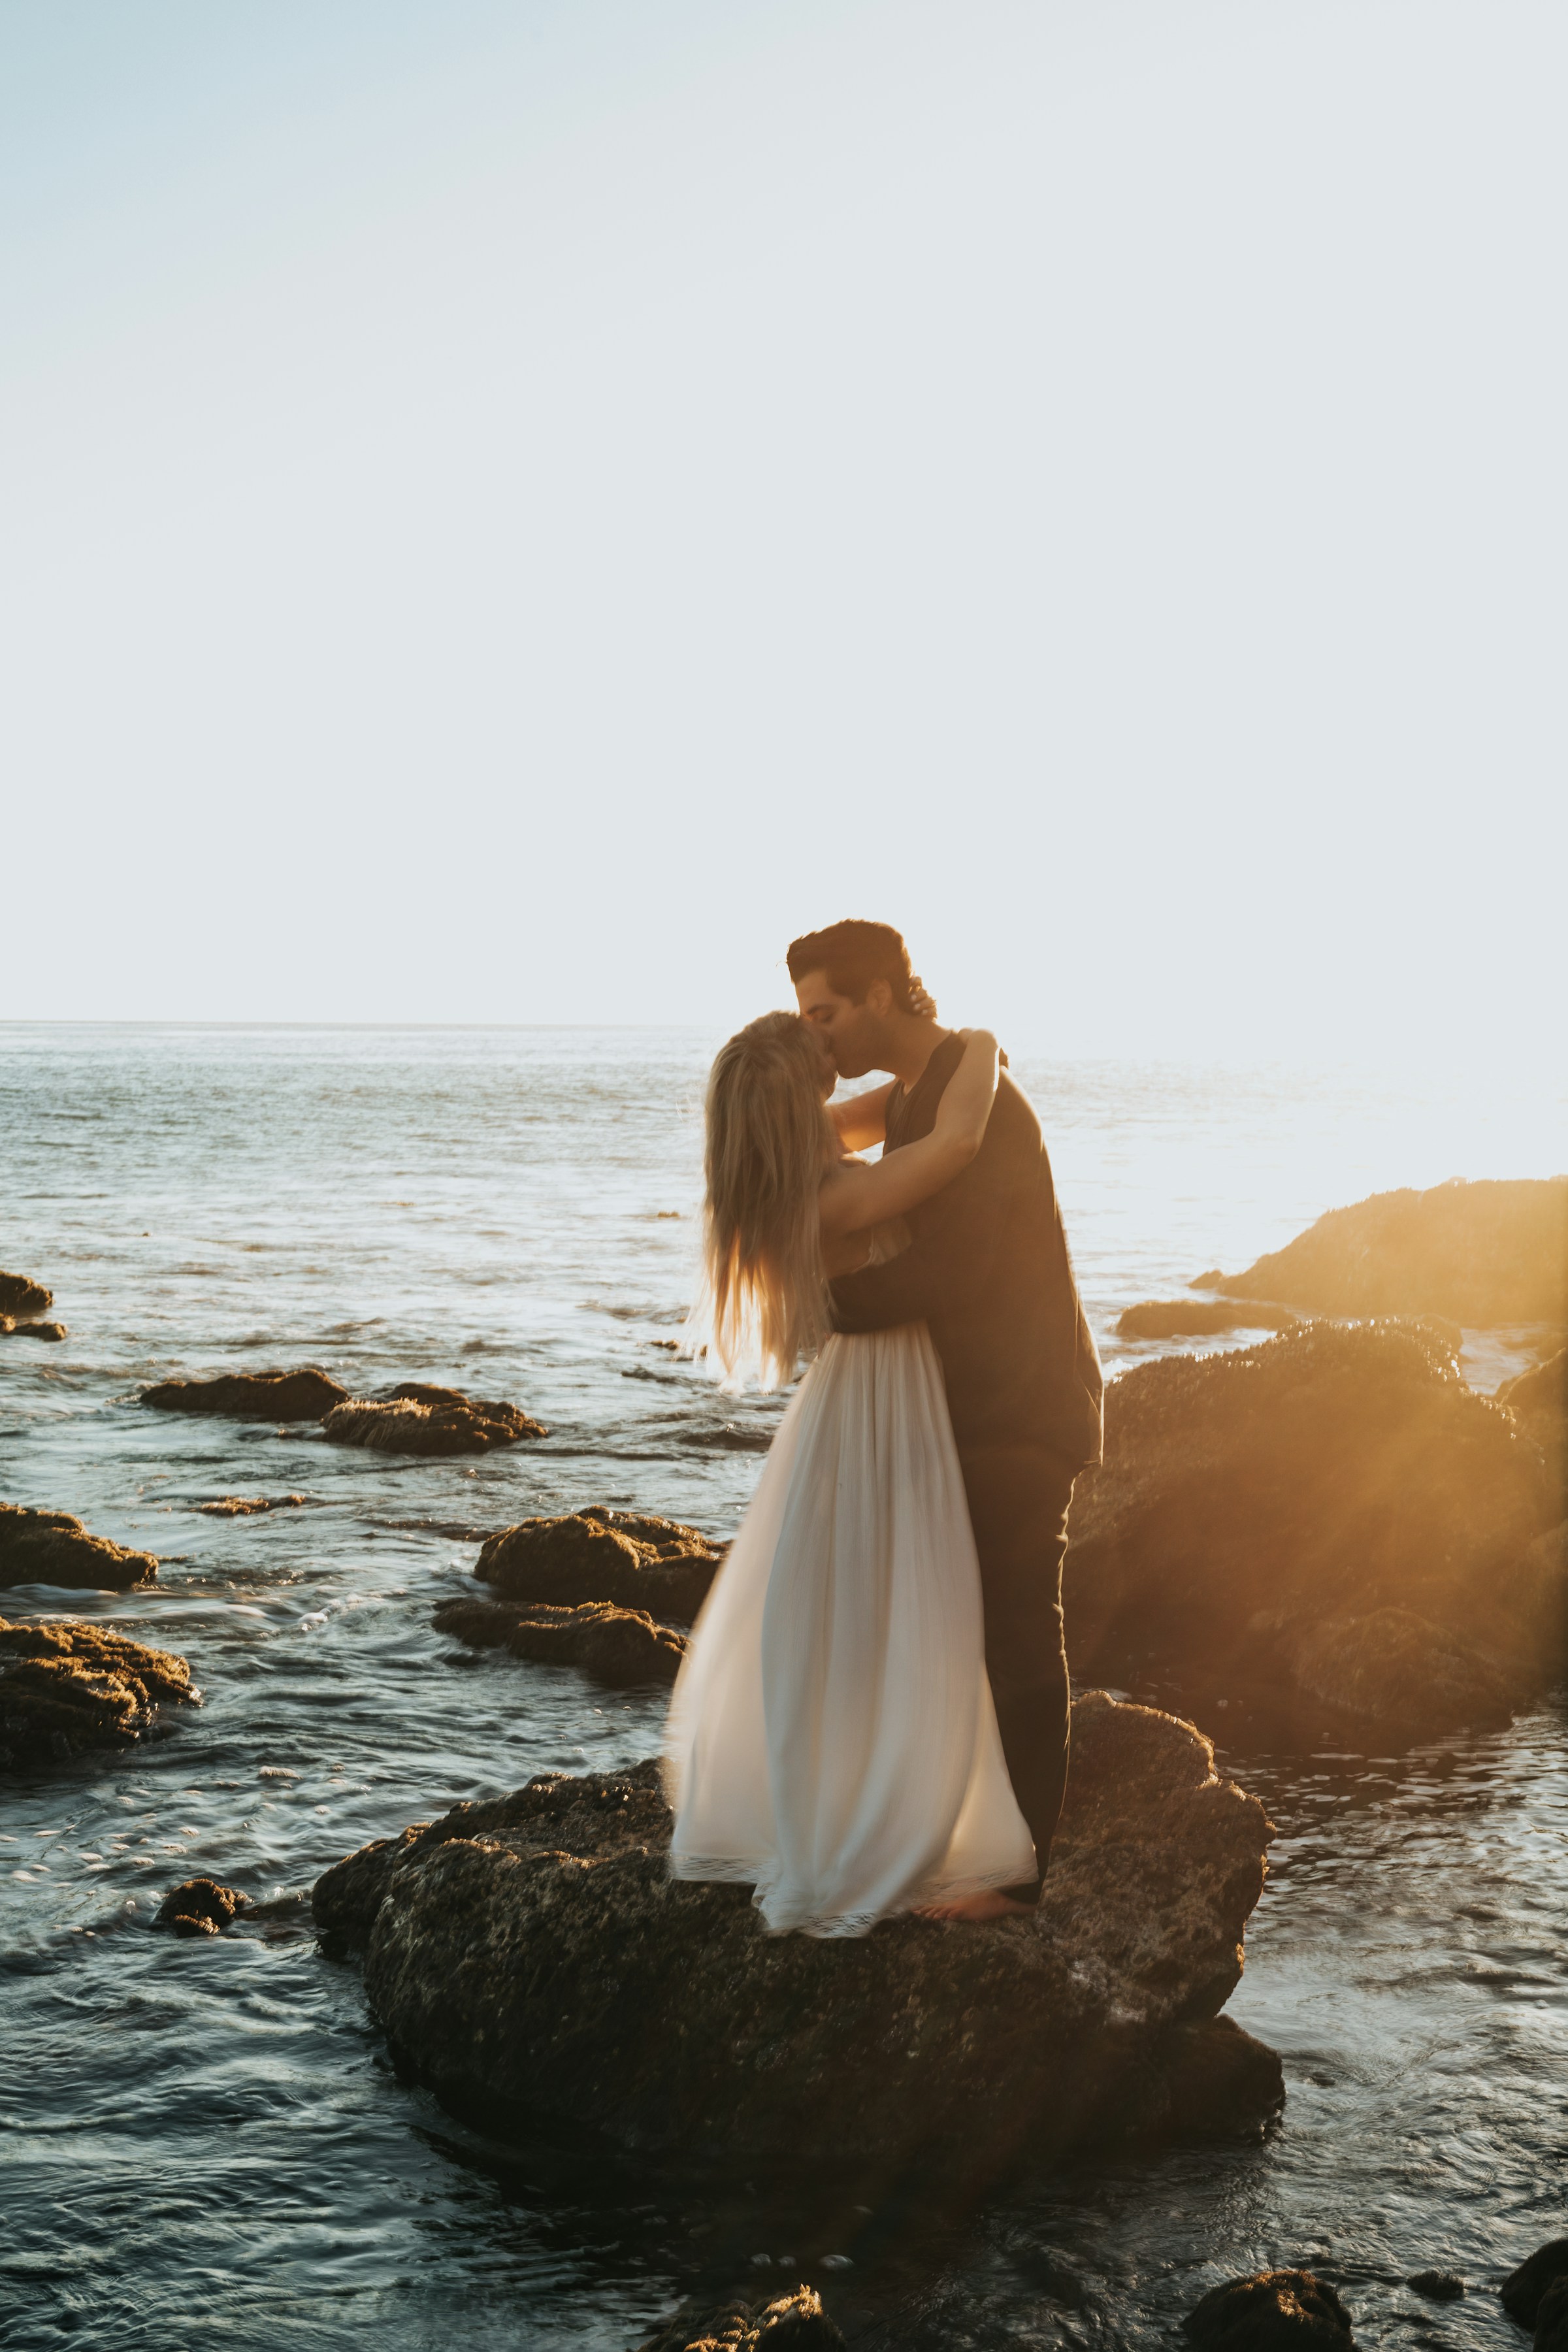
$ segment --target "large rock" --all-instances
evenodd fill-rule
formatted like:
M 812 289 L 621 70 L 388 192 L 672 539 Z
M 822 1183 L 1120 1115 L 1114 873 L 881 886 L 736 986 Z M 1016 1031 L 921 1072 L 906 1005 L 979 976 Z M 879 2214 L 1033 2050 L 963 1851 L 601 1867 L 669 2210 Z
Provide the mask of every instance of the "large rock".
M 0 1317 L 21 1318 L 43 1315 L 52 1304 L 53 1295 L 49 1289 L 31 1278 L 0 1271 Z
M 27 1320 L 19 1322 L 7 1315 L 0 1315 L 0 1337 L 14 1337 L 29 1338 L 45 1342 L 63 1341 L 68 1336 L 68 1327 L 61 1322 Z
M 891 1919 L 864 1939 L 832 1942 L 765 1935 L 744 1887 L 672 1882 L 665 1865 L 671 1822 L 653 1765 L 580 1779 L 543 1777 L 510 1797 L 468 1805 L 346 1858 L 315 1885 L 314 1916 L 330 1949 L 363 1948 L 367 1995 L 396 2046 L 452 2105 L 496 2116 L 550 2113 L 652 2151 L 781 2152 L 792 2160 L 896 2161 L 929 2148 L 979 2172 L 1004 2161 L 1024 2138 L 1061 2148 L 1146 2102 L 1144 2076 L 1177 2028 L 1215 2016 L 1240 1978 L 1244 1924 L 1261 1890 L 1269 1826 L 1257 1800 L 1215 1776 L 1209 1743 L 1175 1718 L 1091 1693 L 1078 1701 L 1068 1803 L 1039 1912 L 981 1927 Z
M 124 1591 L 149 1583 L 157 1576 L 158 1561 L 154 1555 L 121 1546 L 88 1532 L 79 1519 L 69 1515 L 0 1503 L 0 1589 L 36 1583 L 80 1590 Z
M 759 2305 L 736 2299 L 700 2316 L 688 2313 L 677 2315 L 639 2348 L 639 2352 L 835 2352 L 846 2343 L 841 2332 L 825 2313 L 816 2290 L 805 2286 Z
M 256 1421 L 319 1421 L 349 1394 L 343 1386 L 314 1367 L 293 1370 L 228 1374 L 201 1380 L 163 1381 L 142 1390 L 140 1402 L 155 1410 Z
M 9 1623 L 0 1619 L 0 1769 L 64 1759 L 82 1751 L 123 1746 L 152 1732 L 163 1705 L 183 1702 L 199 1703 L 184 1660 L 103 1629 L 78 1622 Z
M 457 1390 L 413 1382 L 398 1385 L 385 1400 L 354 1400 L 339 1404 L 326 1416 L 322 1432 L 330 1442 L 363 1447 L 374 1451 L 442 1456 L 488 1452 L 495 1447 L 549 1435 L 545 1427 L 509 1402 L 471 1399 Z
M 1522 2327 L 1534 2329 L 1544 2296 L 1560 2279 L 1568 2278 L 1568 2237 L 1560 2237 L 1545 2242 L 1523 2261 L 1505 2280 L 1499 2294 L 1506 2310 Z
M 1069 1654 L 1080 1678 L 1164 1674 L 1191 1692 L 1236 1696 L 1274 1686 L 1392 1727 L 1435 1731 L 1505 1712 L 1511 1697 L 1538 1688 L 1562 1665 L 1568 1624 L 1561 1557 L 1535 1541 L 1560 1516 L 1560 1499 L 1540 1451 L 1508 1412 L 1467 1387 L 1442 1342 L 1418 1326 L 1377 1323 L 1350 1327 L 1314 1324 L 1236 1352 L 1147 1363 L 1112 1382 L 1107 1391 L 1105 1463 L 1079 1480 L 1072 1508 L 1064 1585 Z
M 687 1645 L 681 1636 L 645 1613 L 597 1602 L 563 1609 L 537 1603 L 528 1607 L 458 1598 L 440 1604 L 433 1615 L 434 1627 L 476 1648 L 502 1648 L 521 1659 L 580 1667 L 601 1683 L 618 1688 L 651 1683 L 672 1685 Z
M 700 1611 L 724 1550 L 695 1528 L 654 1517 L 593 1507 L 563 1517 L 529 1518 L 485 1541 L 474 1573 L 510 1601 L 567 1608 L 600 1601 L 687 1625 Z
M 1267 1254 L 1241 1275 L 1202 1275 L 1194 1286 L 1237 1297 L 1273 1300 L 1320 1313 L 1352 1317 L 1436 1315 L 1471 1328 L 1524 1324 L 1568 1325 L 1568 1176 L 1546 1180 L 1453 1181 L 1422 1192 L 1404 1189 L 1328 1213 L 1280 1251 Z

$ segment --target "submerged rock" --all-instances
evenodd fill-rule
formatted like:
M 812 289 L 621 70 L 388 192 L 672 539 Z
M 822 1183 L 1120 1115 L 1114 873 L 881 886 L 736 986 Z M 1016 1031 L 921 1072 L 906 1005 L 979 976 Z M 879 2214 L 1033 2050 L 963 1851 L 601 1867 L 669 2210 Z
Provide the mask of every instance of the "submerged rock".
M 121 1546 L 88 1532 L 79 1520 L 69 1515 L 0 1503 L 0 1589 L 35 1583 L 80 1590 L 126 1591 L 153 1581 L 156 1576 L 159 1562 L 154 1555 Z
M 1437 1315 L 1468 1328 L 1534 1323 L 1568 1326 L 1568 1176 L 1542 1180 L 1463 1181 L 1458 1179 L 1426 1191 L 1401 1190 L 1327 1213 L 1283 1249 L 1265 1255 L 1239 1275 L 1204 1274 L 1195 1286 L 1237 1297 L 1271 1299 L 1321 1314 L 1356 1317 Z
M 687 1625 L 695 1620 L 725 1549 L 692 1527 L 658 1517 L 595 1507 L 563 1517 L 529 1518 L 485 1541 L 474 1573 L 510 1601 L 567 1608 L 599 1601 Z
M 42 1315 L 53 1304 L 53 1294 L 49 1289 L 29 1277 L 0 1271 L 0 1317 L 20 1318 Z
M 336 1405 L 324 1421 L 323 1433 L 329 1441 L 378 1451 L 443 1456 L 484 1452 L 524 1439 L 548 1436 L 545 1427 L 509 1402 L 471 1399 L 459 1391 L 424 1383 L 403 1383 L 384 1400 L 353 1400 Z
M 199 1703 L 185 1660 L 100 1628 L 74 1622 L 19 1624 L 0 1620 L 0 1769 L 64 1759 L 80 1751 L 121 1746 L 143 1738 L 153 1729 L 163 1706 L 178 1702 Z
M 1214 1774 L 1212 1748 L 1188 1724 L 1091 1692 L 1074 1708 L 1074 1772 L 1040 1911 L 981 1927 L 890 1919 L 864 1939 L 830 1942 L 764 1934 L 744 1887 L 672 1882 L 666 1870 L 670 1819 L 653 1764 L 579 1779 L 547 1775 L 510 1797 L 470 1805 L 348 1857 L 316 1883 L 313 1914 L 330 1949 L 363 1949 L 367 1997 L 395 2043 L 449 2104 L 501 2118 L 529 2111 L 589 2123 L 624 2144 L 654 2150 L 782 2152 L 799 2159 L 897 2160 L 925 2148 L 984 2174 L 1027 2138 L 1062 2148 L 1132 2109 L 1173 2028 L 1215 2016 L 1240 1978 L 1242 1929 L 1261 1889 L 1269 1828 L 1258 1801 Z
M 825 2314 L 816 2291 L 803 2285 L 792 2294 L 756 2306 L 737 2299 L 699 2317 L 689 2313 L 679 2315 L 639 2347 L 637 2352 L 835 2352 L 846 2343 L 841 2332 Z
M 237 1911 L 249 1906 L 250 1898 L 241 1891 L 226 1887 L 207 1877 L 195 1877 L 182 1884 L 165 1895 L 153 1923 L 157 1927 L 168 1927 L 180 1936 L 211 1936 L 218 1934 L 232 1922 Z
M 1550 1679 L 1562 1664 L 1568 1618 L 1561 1565 L 1531 1547 L 1561 1511 L 1543 1458 L 1507 1412 L 1466 1386 L 1443 1343 L 1418 1326 L 1385 1323 L 1344 1327 L 1317 1323 L 1236 1352 L 1147 1363 L 1114 1381 L 1107 1391 L 1105 1462 L 1079 1480 L 1071 1512 L 1064 1590 L 1069 1654 L 1079 1678 L 1156 1671 L 1194 1690 L 1237 1694 L 1275 1687 L 1395 1728 L 1435 1731 L 1498 1715 Z
M 1534 2328 L 1543 2299 L 1555 2282 L 1568 2276 L 1568 2236 L 1544 2242 L 1510 2273 L 1500 2289 L 1500 2298 L 1509 2315 L 1525 2328 Z
M 1405 2282 L 1412 2289 L 1432 2301 L 1446 2302 L 1462 2299 L 1467 2292 L 1466 2281 L 1455 2273 L 1431 2268 L 1410 2275 Z
M 1305 2270 L 1283 2269 L 1223 2284 L 1207 2293 L 1182 2323 L 1183 2331 L 1199 2352 L 1310 2352 L 1318 2346 L 1325 2352 L 1341 2352 L 1352 2341 L 1351 2315 L 1333 2287 Z
M 46 1342 L 60 1342 L 68 1336 L 67 1325 L 57 1321 L 17 1321 L 7 1315 L 0 1315 L 0 1336 L 28 1337 Z
M 205 1515 L 229 1517 L 256 1516 L 274 1510 L 305 1506 L 308 1499 L 303 1494 L 290 1493 L 276 1497 L 224 1497 L 195 1505 L 196 1509 Z
M 1211 1335 L 1239 1328 L 1286 1329 L 1298 1319 L 1293 1310 L 1276 1304 L 1244 1300 L 1237 1302 L 1191 1298 L 1142 1302 L 1121 1311 L 1116 1328 L 1119 1337 L 1149 1339 Z
M 228 1374 L 201 1380 L 163 1381 L 142 1390 L 139 1402 L 154 1410 L 258 1421 L 319 1421 L 349 1394 L 345 1388 L 318 1369 L 310 1367 L 287 1371 Z
M 622 1687 L 674 1681 L 686 1644 L 681 1636 L 645 1613 L 598 1602 L 566 1608 L 455 1599 L 439 1605 L 433 1617 L 435 1628 L 477 1648 L 503 1648 L 518 1658 L 579 1667 L 605 1685 Z

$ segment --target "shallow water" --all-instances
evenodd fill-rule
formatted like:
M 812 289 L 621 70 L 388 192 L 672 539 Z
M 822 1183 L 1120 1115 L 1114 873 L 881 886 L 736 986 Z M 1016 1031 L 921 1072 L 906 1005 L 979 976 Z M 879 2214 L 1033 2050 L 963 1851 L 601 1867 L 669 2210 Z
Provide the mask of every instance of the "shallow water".
M 815 2184 L 680 2183 L 544 2134 L 522 2149 L 486 2141 L 399 2081 L 366 2014 L 357 1972 L 321 1960 L 299 1907 L 211 1944 L 145 1932 L 162 1891 L 200 1869 L 261 1897 L 286 1896 L 363 1840 L 550 1768 L 611 1764 L 651 1750 L 661 1701 L 605 1696 L 570 1671 L 463 1658 L 429 1628 L 430 1607 L 470 1573 L 479 1535 L 531 1511 L 610 1501 L 732 1528 L 779 1407 L 721 1397 L 667 1351 L 689 1289 L 700 1087 L 710 1039 L 685 1033 L 371 1032 L 0 1030 L 0 1263 L 50 1283 L 68 1339 L 0 1347 L 0 1491 L 160 1553 L 159 1590 L 121 1599 L 13 1592 L 5 1614 L 95 1614 L 189 1656 L 206 1705 L 126 1761 L 13 1783 L 0 1800 L 0 2104 L 6 2222 L 0 2248 L 6 2344 L 167 2347 L 215 2325 L 231 2345 L 564 2346 L 625 2352 L 683 2294 L 816 2280 L 853 2336 L 886 2345 L 1155 2344 L 1206 2284 L 1263 2262 L 1310 2260 L 1342 2284 L 1366 2343 L 1522 2344 L 1494 2302 L 1497 2277 L 1565 2219 L 1562 2100 L 1568 1988 L 1568 1747 L 1560 1706 L 1498 1733 L 1396 1759 L 1268 1754 L 1241 1717 L 1228 1768 L 1264 1798 L 1281 1830 L 1233 2013 L 1286 2054 L 1286 2118 L 1258 2147 L 1173 2153 L 1016 2183 L 978 2214 L 919 2231 Z M 1109 1337 L 1119 1307 L 1276 1245 L 1324 1207 L 1396 1182 L 1550 1171 L 1564 1160 L 1557 1111 L 1507 1096 L 1230 1074 L 1021 1066 L 1047 1126 L 1082 1282 L 1111 1369 L 1157 1351 Z M 550 1424 L 550 1439 L 475 1463 L 386 1462 L 292 1432 L 147 1414 L 132 1400 L 149 1378 L 313 1360 L 361 1391 L 413 1376 L 515 1400 Z M 1400 2281 L 1435 2264 L 1470 2278 L 1464 2303 L 1427 2307 Z M 243 1520 L 203 1516 L 204 1500 L 298 1492 L 305 1505 Z M 1489 1385 L 1528 1349 L 1526 1333 L 1471 1344 L 1472 1376 Z

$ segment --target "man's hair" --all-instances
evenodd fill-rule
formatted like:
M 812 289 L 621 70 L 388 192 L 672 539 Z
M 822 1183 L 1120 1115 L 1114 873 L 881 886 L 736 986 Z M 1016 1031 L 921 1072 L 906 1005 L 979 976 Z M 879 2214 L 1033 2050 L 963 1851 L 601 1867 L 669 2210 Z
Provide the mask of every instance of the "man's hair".
M 787 950 L 787 964 L 792 982 L 822 970 L 833 992 L 858 1003 L 865 1002 L 870 984 L 880 978 L 889 983 L 896 1008 L 906 1013 L 912 1010 L 910 991 L 911 973 L 910 959 L 901 935 L 889 924 L 848 919 L 794 940 Z

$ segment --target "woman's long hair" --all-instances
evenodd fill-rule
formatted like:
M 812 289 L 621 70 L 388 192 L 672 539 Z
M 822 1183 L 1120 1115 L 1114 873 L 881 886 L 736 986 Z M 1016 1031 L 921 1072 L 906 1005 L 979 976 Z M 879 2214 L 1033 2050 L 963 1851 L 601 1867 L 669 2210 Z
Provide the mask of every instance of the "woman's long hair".
M 826 1286 L 821 1260 L 818 1213 L 820 1184 L 837 1141 L 824 1100 L 822 1053 L 798 1015 L 778 1012 L 750 1024 L 721 1048 L 712 1066 L 706 1098 L 705 1207 L 706 1337 L 726 1386 L 735 1386 L 753 1369 L 765 1389 L 785 1382 L 819 1343 L 826 1328 Z

